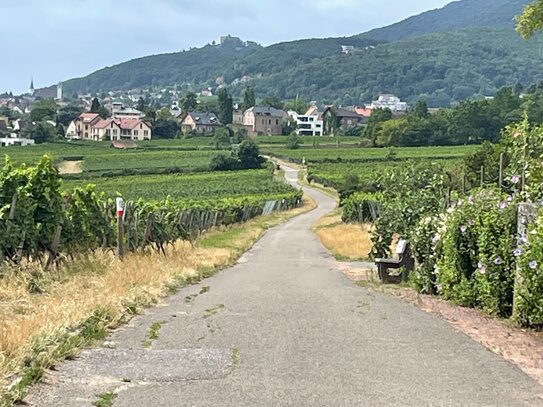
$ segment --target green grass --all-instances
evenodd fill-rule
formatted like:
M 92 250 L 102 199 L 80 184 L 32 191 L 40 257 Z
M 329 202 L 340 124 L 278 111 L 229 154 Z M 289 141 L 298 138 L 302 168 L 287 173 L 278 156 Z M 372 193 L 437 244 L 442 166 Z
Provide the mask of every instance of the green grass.
M 93 402 L 91 406 L 98 407 L 110 407 L 113 405 L 114 401 L 118 396 L 116 393 L 110 392 L 106 392 L 108 393 L 97 394 L 98 399 Z
M 152 323 L 148 330 L 146 339 L 141 343 L 145 347 L 149 347 L 151 346 L 153 341 L 157 339 L 158 339 L 159 335 L 158 335 L 160 330 L 162 326 L 167 322 L 163 320 L 161 321 L 156 321 Z

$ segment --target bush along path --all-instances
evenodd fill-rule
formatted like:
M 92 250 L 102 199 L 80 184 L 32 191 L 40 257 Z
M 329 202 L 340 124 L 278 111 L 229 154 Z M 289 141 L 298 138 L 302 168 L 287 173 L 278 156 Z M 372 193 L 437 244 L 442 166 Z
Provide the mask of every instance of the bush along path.
M 395 298 L 357 287 L 336 270 L 337 264 L 310 229 L 314 221 L 335 208 L 335 202 L 319 192 L 307 188 L 305 192 L 317 202 L 318 208 L 271 230 L 231 268 L 217 274 L 199 285 L 184 288 L 170 298 L 167 304 L 133 320 L 131 325 L 115 332 L 108 338 L 107 347 L 84 351 L 79 358 L 60 366 L 56 372 L 48 374 L 47 383 L 34 389 L 27 402 L 37 406 L 86 406 L 107 395 L 114 395 L 113 406 L 195 406 L 286 405 L 309 406 L 352 405 L 439 405 L 443 406 L 480 405 L 543 406 L 543 388 L 518 369 L 457 331 L 445 322 Z M 295 171 L 285 168 L 287 179 L 294 184 L 298 175 Z

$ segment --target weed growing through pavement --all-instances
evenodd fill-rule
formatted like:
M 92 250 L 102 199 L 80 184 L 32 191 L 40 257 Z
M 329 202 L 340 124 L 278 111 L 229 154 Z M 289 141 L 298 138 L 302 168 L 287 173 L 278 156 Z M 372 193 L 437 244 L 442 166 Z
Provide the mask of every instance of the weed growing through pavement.
M 143 346 L 146 347 L 150 347 L 153 341 L 157 339 L 158 339 L 158 335 L 159 331 L 163 325 L 167 322 L 163 320 L 161 321 L 156 321 L 152 323 L 149 329 L 147 334 L 147 338 L 143 341 Z
M 91 406 L 98 407 L 110 407 L 112 406 L 114 401 L 117 397 L 118 396 L 116 393 L 112 392 L 106 392 L 108 393 L 104 393 L 97 395 L 98 399 L 93 402 Z
M 238 366 L 239 364 L 239 351 L 237 347 L 233 347 L 231 350 L 231 359 L 232 365 L 234 368 Z
M 205 312 L 203 318 L 206 319 L 211 317 L 217 314 L 219 310 L 223 309 L 225 308 L 224 304 L 219 304 L 216 306 L 205 310 Z

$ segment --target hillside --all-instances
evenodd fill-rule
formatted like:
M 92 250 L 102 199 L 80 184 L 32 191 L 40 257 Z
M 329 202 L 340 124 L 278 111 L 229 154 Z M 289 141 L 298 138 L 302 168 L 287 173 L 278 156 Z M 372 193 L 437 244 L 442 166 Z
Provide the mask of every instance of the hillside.
M 473 29 L 446 33 L 438 33 L 382 45 L 372 49 L 358 50 L 351 55 L 336 55 L 286 69 L 280 72 L 251 81 L 258 94 L 277 94 L 282 98 L 292 98 L 298 95 L 307 99 L 315 99 L 325 103 L 359 104 L 383 92 L 390 92 L 410 101 L 420 97 L 426 99 L 431 106 L 448 106 L 451 101 L 463 100 L 474 95 L 491 95 L 501 87 L 518 83 L 529 84 L 543 80 L 541 42 L 537 40 L 525 42 L 512 30 Z
M 427 34 L 460 30 L 470 28 L 514 28 L 513 17 L 520 13 L 529 0 L 464 0 L 453 2 L 440 9 L 428 11 L 419 15 L 411 17 L 386 27 L 376 29 L 354 37 L 362 39 L 369 39 L 389 42 L 416 37 Z
M 441 9 L 427 12 L 390 26 L 347 38 L 310 39 L 281 43 L 266 47 L 234 40 L 218 46 L 212 45 L 183 52 L 145 57 L 100 70 L 86 77 L 65 82 L 65 92 L 96 92 L 108 90 L 128 89 L 191 83 L 194 87 L 215 86 L 217 77 L 224 77 L 225 83 L 235 94 L 240 95 L 247 82 L 240 83 L 240 78 L 251 79 L 248 83 L 256 88 L 258 96 L 276 95 L 282 98 L 292 98 L 299 94 L 307 99 L 347 104 L 360 104 L 383 92 L 393 92 L 405 99 L 412 100 L 422 95 L 433 106 L 445 106 L 454 101 L 477 95 L 487 95 L 504 85 L 513 85 L 519 82 L 526 84 L 541 80 L 542 76 L 537 66 L 541 61 L 539 43 L 521 41 L 513 29 L 513 18 L 529 0 L 462 0 L 450 4 Z M 351 55 L 341 55 L 341 45 L 353 45 L 357 50 Z
M 213 77 L 213 85 L 215 78 L 222 75 L 223 67 L 231 65 L 263 47 L 253 42 L 244 43 L 234 38 L 221 45 L 207 45 L 202 48 L 195 48 L 190 50 L 174 53 L 149 56 L 136 59 L 110 67 L 106 67 L 83 78 L 77 78 L 64 82 L 64 90 L 69 94 L 76 92 L 97 92 L 113 90 L 125 90 L 143 87 L 171 85 L 175 83 L 184 83 L 203 84 Z

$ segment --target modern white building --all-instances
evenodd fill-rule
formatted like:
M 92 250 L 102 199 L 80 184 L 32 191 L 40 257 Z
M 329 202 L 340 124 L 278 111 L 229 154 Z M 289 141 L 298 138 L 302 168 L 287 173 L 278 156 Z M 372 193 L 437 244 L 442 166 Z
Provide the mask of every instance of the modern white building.
M 386 108 L 390 109 L 393 113 L 398 114 L 402 114 L 407 112 L 408 107 L 406 102 L 402 102 L 399 98 L 391 94 L 380 94 L 377 101 L 373 101 L 371 105 L 371 109 L 382 108 Z
M 303 116 L 294 111 L 289 111 L 288 113 L 295 121 L 296 119 L 297 127 L 296 133 L 301 136 L 323 136 L 323 121 L 321 115 L 315 107 L 311 107 Z
M 0 138 L 0 147 L 15 146 L 25 146 L 34 145 L 35 141 L 32 139 L 21 138 L 15 137 L 11 137 L 7 138 Z

